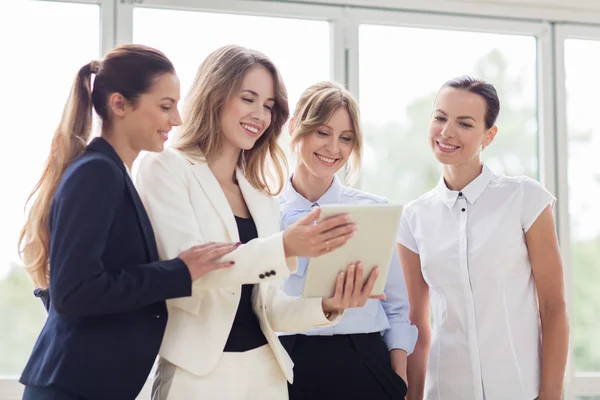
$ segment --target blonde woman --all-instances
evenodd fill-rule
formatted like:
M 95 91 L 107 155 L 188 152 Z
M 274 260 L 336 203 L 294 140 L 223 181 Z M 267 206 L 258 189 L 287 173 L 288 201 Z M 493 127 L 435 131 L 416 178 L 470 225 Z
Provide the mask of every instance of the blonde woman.
M 283 232 L 279 232 L 279 205 L 273 195 L 280 191 L 283 183 L 285 159 L 277 142 L 289 113 L 285 87 L 274 64 L 262 53 L 237 46 L 226 46 L 213 52 L 201 64 L 186 103 L 182 128 L 177 134 L 174 146 L 158 156 L 151 154 L 141 161 L 137 184 L 154 226 L 161 258 L 166 258 L 189 246 L 214 241 L 235 241 L 241 245 L 223 260 L 235 262 L 229 270 L 213 271 L 194 283 L 192 296 L 168 302 L 170 317 L 162 346 L 153 395 L 153 399 L 287 399 L 287 380 L 292 381 L 292 363 L 273 331 L 299 330 L 334 324 L 347 306 L 364 304 L 375 277 L 371 277 L 364 289 L 358 285 L 353 289 L 344 284 L 354 281 L 354 273 L 349 273 L 346 281 L 340 276 L 334 297 L 327 299 L 305 299 L 286 296 L 276 284 L 296 269 L 296 257 L 323 254 L 341 246 L 352 236 L 354 228 L 343 215 L 318 224 L 313 224 L 319 214 L 317 210 Z M 277 172 L 272 185 L 267 172 L 269 162 Z
M 281 336 L 281 340 L 295 364 L 295 382 L 289 388 L 290 400 L 361 399 L 384 400 L 403 399 L 406 392 L 406 371 L 407 355 L 412 352 L 417 336 L 416 328 L 408 322 L 408 296 L 398 256 L 394 253 L 385 290 L 386 299 L 370 299 L 364 307 L 348 310 L 336 326 L 318 328 L 307 331 L 298 330 L 296 334 Z M 363 137 L 360 124 L 358 103 L 347 90 L 334 82 L 321 82 L 311 86 L 302 94 L 290 123 L 291 145 L 297 156 L 297 164 L 293 174 L 280 198 L 282 228 L 287 228 L 310 212 L 313 207 L 331 204 L 374 204 L 387 202 L 383 198 L 351 188 L 342 184 L 336 173 L 350 162 L 350 178 L 359 171 Z M 308 259 L 304 257 L 299 260 L 299 269 L 286 280 L 285 290 L 288 295 L 301 295 Z M 359 263 L 357 272 L 362 273 L 362 267 Z
M 102 61 L 92 61 L 81 68 L 76 77 L 60 123 L 53 138 L 51 151 L 43 174 L 34 191 L 35 196 L 21 238 L 24 262 L 48 310 L 48 317 L 20 380 L 25 385 L 24 400 L 134 399 L 143 387 L 157 355 L 167 321 L 166 299 L 187 296 L 192 293 L 192 282 L 211 269 L 230 267 L 229 263 L 214 260 L 233 250 L 233 245 L 209 245 L 184 249 L 169 260 L 159 261 L 152 227 L 128 173 L 140 150 L 159 152 L 163 150 L 165 137 L 172 127 L 182 123 L 176 105 L 180 95 L 179 81 L 171 62 L 159 50 L 137 45 L 124 45 L 110 51 Z M 102 135 L 89 143 L 93 109 L 102 120 Z

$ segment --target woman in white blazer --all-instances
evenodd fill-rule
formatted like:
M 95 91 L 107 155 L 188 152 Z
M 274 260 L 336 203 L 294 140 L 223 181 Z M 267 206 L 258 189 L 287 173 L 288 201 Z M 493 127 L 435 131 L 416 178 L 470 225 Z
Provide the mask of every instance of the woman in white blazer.
M 182 129 L 176 134 L 174 147 L 157 156 L 149 154 L 142 159 L 138 173 L 138 190 L 154 227 L 160 258 L 172 258 L 190 246 L 207 242 L 237 242 L 240 246 L 221 260 L 235 263 L 230 268 L 213 271 L 194 282 L 192 296 L 168 301 L 169 316 L 153 388 L 153 399 L 163 400 L 222 399 L 245 399 L 278 400 L 287 399 L 287 381 L 293 382 L 292 363 L 274 331 L 299 331 L 335 324 L 345 308 L 365 305 L 376 276 L 372 275 L 363 288 L 361 276 L 348 273 L 340 276 L 334 297 L 327 299 L 290 297 L 282 291 L 282 280 L 296 269 L 296 256 L 318 256 L 343 245 L 353 234 L 355 227 L 343 215 L 317 224 L 318 209 L 283 232 L 279 232 L 279 201 L 272 196 L 283 189 L 285 157 L 277 142 L 289 113 L 285 87 L 275 66 L 261 53 L 238 46 L 226 46 L 210 54 L 201 65 L 186 101 Z M 276 173 L 277 190 L 272 190 L 269 164 Z

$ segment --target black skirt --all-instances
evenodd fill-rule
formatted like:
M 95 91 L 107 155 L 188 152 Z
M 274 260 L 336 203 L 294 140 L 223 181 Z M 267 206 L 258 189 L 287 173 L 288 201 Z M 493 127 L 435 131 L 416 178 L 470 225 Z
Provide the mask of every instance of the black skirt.
M 282 343 L 290 355 L 294 363 L 294 383 L 289 386 L 290 400 L 333 400 L 337 399 L 350 400 L 397 400 L 404 399 L 407 389 L 405 382 L 392 370 L 388 348 L 379 333 L 323 336 L 292 335 L 280 337 Z

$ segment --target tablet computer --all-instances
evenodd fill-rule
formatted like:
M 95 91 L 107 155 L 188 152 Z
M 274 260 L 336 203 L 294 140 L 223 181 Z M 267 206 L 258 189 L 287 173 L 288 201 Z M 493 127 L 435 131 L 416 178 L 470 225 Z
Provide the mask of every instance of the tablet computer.
M 384 204 L 369 204 L 365 205 L 322 205 L 319 220 L 323 220 L 342 213 L 349 213 L 350 221 L 358 225 L 354 236 L 343 246 L 329 253 L 310 259 L 307 266 L 303 291 L 303 297 L 330 297 L 334 295 L 336 279 L 339 273 L 346 270 L 348 265 L 361 261 L 364 267 L 364 282 L 368 279 L 370 272 L 376 265 L 381 270 L 371 295 L 375 296 L 383 293 L 388 274 L 390 262 L 393 254 L 402 211 L 402 205 Z

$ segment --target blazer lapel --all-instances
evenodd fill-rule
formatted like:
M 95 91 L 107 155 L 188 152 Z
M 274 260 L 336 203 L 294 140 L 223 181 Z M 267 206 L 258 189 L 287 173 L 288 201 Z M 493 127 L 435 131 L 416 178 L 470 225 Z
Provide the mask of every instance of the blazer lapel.
M 270 202 L 267 194 L 260 192 L 250 184 L 239 167 L 236 170 L 236 175 L 240 189 L 257 228 L 258 237 L 265 237 L 274 234 L 272 227 L 274 217 L 271 212 Z M 280 224 L 278 220 L 276 224 Z
M 135 187 L 128 174 L 126 175 L 125 181 L 131 197 L 134 203 L 139 222 L 143 233 L 150 261 L 158 261 L 159 258 L 154 234 L 152 226 L 146 211 Z
M 222 221 L 231 241 L 236 243 L 239 239 L 237 226 L 233 212 L 230 207 L 226 197 L 216 178 L 208 166 L 207 162 L 197 162 L 197 160 L 190 160 L 194 162 L 191 168 L 194 175 L 210 202 Z
M 158 260 L 158 253 L 154 233 L 148 216 L 135 187 L 129 176 L 123 161 L 120 158 L 112 146 L 107 141 L 100 137 L 97 137 L 92 140 L 88 146 L 88 150 L 100 152 L 111 158 L 123 172 L 125 177 L 126 186 L 134 204 L 139 223 L 144 239 L 150 262 Z

